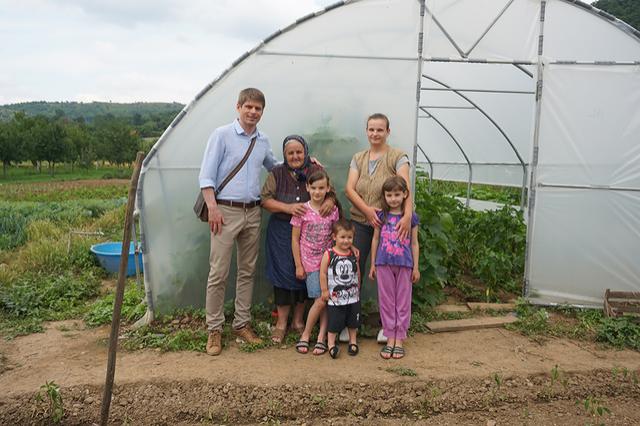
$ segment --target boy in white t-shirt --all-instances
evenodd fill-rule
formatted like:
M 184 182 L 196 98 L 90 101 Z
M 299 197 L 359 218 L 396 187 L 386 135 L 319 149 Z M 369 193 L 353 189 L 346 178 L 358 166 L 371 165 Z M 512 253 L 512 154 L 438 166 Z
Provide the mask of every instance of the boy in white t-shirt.
M 337 334 L 346 327 L 349 335 L 348 355 L 354 356 L 358 354 L 359 350 L 357 343 L 357 330 L 360 324 L 360 285 L 359 254 L 353 245 L 355 230 L 353 223 L 345 219 L 341 219 L 333 224 L 332 236 L 336 244 L 323 255 L 320 267 L 320 283 L 322 290 L 322 301 L 327 302 L 328 330 L 328 344 L 330 356 L 335 359 L 339 353 L 339 348 L 336 343 Z

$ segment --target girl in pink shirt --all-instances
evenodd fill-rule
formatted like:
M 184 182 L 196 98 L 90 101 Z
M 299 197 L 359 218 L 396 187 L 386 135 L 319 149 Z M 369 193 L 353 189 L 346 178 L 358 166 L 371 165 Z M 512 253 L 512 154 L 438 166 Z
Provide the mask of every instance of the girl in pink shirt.
M 332 212 L 324 217 L 320 215 L 319 210 L 330 189 L 329 177 L 323 169 L 311 174 L 307 179 L 307 190 L 310 195 L 310 201 L 306 203 L 306 212 L 302 217 L 293 216 L 291 220 L 292 230 L 292 248 L 296 271 L 296 278 L 306 280 L 308 298 L 316 299 L 309 311 L 305 328 L 296 346 L 296 350 L 300 353 L 305 354 L 309 351 L 309 342 L 312 330 L 320 318 L 320 328 L 317 340 L 312 354 L 317 355 L 323 354 L 328 350 L 325 342 L 327 329 L 327 316 L 324 302 L 322 301 L 319 274 L 320 266 L 323 253 L 332 246 L 331 232 L 333 223 L 339 219 L 339 210 L 336 205 Z

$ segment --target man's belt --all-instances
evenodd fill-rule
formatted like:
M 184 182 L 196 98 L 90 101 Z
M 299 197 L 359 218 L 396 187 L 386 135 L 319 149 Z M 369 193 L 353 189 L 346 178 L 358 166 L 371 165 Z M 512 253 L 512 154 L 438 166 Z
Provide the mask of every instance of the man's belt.
M 261 202 L 260 200 L 244 203 L 246 202 L 233 201 L 229 200 L 220 200 L 216 199 L 217 204 L 226 206 L 230 207 L 245 208 L 245 209 L 252 208 L 259 206 L 260 206 Z

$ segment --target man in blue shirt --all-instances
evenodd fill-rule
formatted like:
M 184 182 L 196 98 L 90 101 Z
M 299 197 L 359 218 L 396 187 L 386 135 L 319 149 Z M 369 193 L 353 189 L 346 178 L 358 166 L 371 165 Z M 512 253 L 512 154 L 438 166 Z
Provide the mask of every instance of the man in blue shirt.
M 258 255 L 261 212 L 260 207 L 260 171 L 263 166 L 269 171 L 277 164 L 267 136 L 256 129 L 265 108 L 265 96 L 259 89 L 247 88 L 240 92 L 237 104 L 238 118 L 229 124 L 215 129 L 208 140 L 199 175 L 199 184 L 208 208 L 211 233 L 210 267 L 206 295 L 206 319 L 209 335 L 206 350 L 209 355 L 219 355 L 222 349 L 221 338 L 222 328 L 225 320 L 223 310 L 225 291 L 234 241 L 237 245 L 237 259 L 238 263 L 235 304 L 235 314 L 232 326 L 238 342 L 260 343 L 261 339 L 250 328 L 250 309 L 252 298 L 254 272 Z M 255 136 L 257 141 L 245 164 L 225 187 L 217 193 L 216 189 L 242 159 Z

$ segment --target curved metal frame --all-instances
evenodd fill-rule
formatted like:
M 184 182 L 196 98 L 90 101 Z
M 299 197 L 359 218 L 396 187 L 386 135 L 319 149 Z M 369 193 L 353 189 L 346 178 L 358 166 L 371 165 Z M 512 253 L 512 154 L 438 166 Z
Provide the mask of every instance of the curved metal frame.
M 430 193 L 432 189 L 433 173 L 433 164 L 428 156 L 421 146 L 417 143 L 416 144 L 416 148 L 420 150 L 426 159 L 428 163 L 430 168 L 429 179 L 429 191 Z M 416 160 L 416 166 L 417 164 L 417 158 Z
M 521 191 L 521 197 L 520 206 L 522 210 L 524 208 L 526 188 L 527 168 L 523 159 L 515 146 L 502 128 L 493 120 L 489 114 L 484 111 L 481 107 L 458 90 L 457 89 L 453 89 L 445 83 L 433 77 L 423 74 L 423 77 L 429 80 L 441 85 L 455 93 L 477 109 L 480 113 L 486 117 L 503 136 L 515 154 L 523 169 L 523 179 Z
M 473 175 L 472 168 L 472 164 L 469 159 L 461 145 L 453 135 L 442 122 L 435 117 L 432 113 L 428 111 L 423 107 L 418 107 L 423 111 L 439 125 L 450 137 L 459 149 L 466 161 L 469 169 L 469 178 L 467 186 L 467 192 L 466 207 L 469 207 L 471 194 L 471 186 Z

